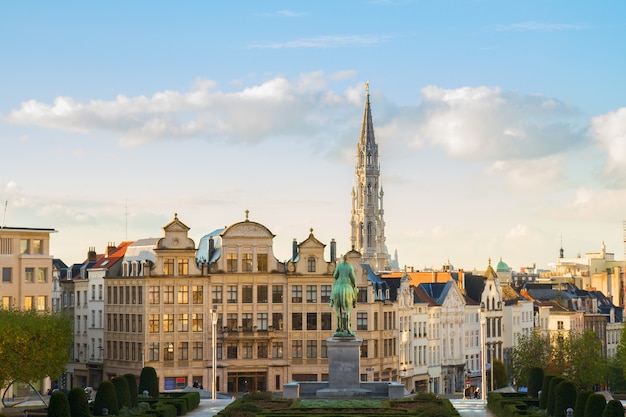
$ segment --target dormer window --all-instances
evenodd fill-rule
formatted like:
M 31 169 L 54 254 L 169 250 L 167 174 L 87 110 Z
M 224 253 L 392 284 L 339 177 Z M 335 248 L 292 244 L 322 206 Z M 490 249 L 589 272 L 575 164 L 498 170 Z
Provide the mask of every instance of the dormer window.
M 316 261 L 315 257 L 312 256 L 308 258 L 307 262 L 308 268 L 308 272 L 316 272 Z

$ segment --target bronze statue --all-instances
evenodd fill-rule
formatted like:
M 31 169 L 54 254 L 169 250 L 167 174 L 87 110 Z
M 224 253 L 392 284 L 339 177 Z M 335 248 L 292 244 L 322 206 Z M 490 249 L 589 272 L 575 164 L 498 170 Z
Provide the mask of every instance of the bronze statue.
M 334 336 L 355 336 L 354 332 L 350 330 L 351 324 L 351 309 L 357 307 L 357 301 L 358 289 L 355 283 L 355 277 L 354 268 L 347 261 L 347 257 L 345 254 L 342 260 L 336 266 L 334 273 L 335 281 L 332 288 L 330 299 L 330 306 L 335 308 L 337 319 L 337 327 Z

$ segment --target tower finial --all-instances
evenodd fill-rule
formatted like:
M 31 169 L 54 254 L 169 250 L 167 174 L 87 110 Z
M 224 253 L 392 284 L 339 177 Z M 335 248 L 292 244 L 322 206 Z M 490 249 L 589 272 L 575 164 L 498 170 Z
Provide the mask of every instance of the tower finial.
M 248 219 L 249 214 L 249 210 L 247 208 L 245 211 L 245 221 L 249 221 L 249 217 Z
M 366 81 L 365 83 L 366 95 L 369 95 L 369 81 Z

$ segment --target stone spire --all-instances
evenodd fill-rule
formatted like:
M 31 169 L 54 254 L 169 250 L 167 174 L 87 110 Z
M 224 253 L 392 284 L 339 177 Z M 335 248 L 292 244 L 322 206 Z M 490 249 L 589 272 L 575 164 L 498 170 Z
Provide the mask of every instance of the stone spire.
M 352 190 L 351 235 L 351 246 L 362 255 L 362 260 L 370 265 L 375 272 L 388 269 L 388 256 L 385 244 L 384 225 L 383 193 L 380 181 L 380 168 L 378 160 L 378 146 L 375 139 L 369 96 L 369 84 L 366 82 L 366 99 L 360 138 L 356 148 L 355 184 Z

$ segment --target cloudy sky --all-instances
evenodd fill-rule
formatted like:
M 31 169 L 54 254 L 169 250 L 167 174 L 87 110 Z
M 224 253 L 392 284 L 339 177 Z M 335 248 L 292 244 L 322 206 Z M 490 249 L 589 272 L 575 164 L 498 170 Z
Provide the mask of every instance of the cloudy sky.
M 556 259 L 562 241 L 566 257 L 599 250 L 603 240 L 617 259 L 623 259 L 626 212 L 626 4 L 622 1 L 592 2 L 567 0 L 510 2 L 498 0 L 420 1 L 414 0 L 318 2 L 268 1 L 150 1 L 5 1 L 0 3 L 0 195 L 5 226 L 55 228 L 50 251 L 68 264 L 82 261 L 91 245 L 101 253 L 107 243 L 162 236 L 162 228 L 177 212 L 197 243 L 204 234 L 245 219 L 245 211 L 276 234 L 274 249 L 279 261 L 290 257 L 291 240 L 304 241 L 312 227 L 317 238 L 326 244 L 335 237 L 340 254 L 349 249 L 350 194 L 365 93 L 364 84 L 369 81 L 376 138 L 379 145 L 388 250 L 398 252 L 400 266 L 439 267 L 449 260 L 455 267 L 484 269 L 489 259 L 501 258 L 515 269 L 534 264 L 543 269 Z

